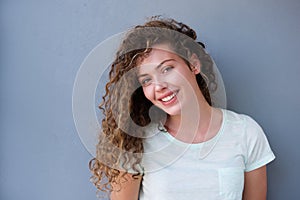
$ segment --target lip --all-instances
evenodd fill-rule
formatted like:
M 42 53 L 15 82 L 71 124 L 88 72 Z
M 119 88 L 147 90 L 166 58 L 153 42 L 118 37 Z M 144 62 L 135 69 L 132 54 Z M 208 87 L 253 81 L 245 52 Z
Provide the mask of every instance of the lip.
M 169 104 L 173 102 L 177 99 L 177 95 L 179 90 L 174 90 L 176 91 L 170 91 L 162 95 L 158 98 L 157 98 L 161 103 L 165 104 Z M 163 99 L 172 95 L 175 94 L 173 98 L 168 101 L 164 101 L 161 99 Z

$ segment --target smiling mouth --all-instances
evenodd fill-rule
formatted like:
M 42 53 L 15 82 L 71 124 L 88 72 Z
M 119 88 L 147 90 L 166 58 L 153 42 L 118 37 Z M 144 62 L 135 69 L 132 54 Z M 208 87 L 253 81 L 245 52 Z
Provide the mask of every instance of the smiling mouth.
M 169 102 L 170 101 L 177 95 L 178 91 L 177 91 L 173 93 L 172 94 L 161 99 L 162 102 Z

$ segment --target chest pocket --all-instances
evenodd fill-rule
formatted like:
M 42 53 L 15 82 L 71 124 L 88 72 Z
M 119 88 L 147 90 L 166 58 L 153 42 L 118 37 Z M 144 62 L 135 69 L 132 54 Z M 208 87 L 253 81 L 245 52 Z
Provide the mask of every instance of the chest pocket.
M 218 170 L 220 194 L 223 200 L 240 200 L 242 199 L 242 195 L 244 184 L 244 170 L 241 168 L 222 168 Z

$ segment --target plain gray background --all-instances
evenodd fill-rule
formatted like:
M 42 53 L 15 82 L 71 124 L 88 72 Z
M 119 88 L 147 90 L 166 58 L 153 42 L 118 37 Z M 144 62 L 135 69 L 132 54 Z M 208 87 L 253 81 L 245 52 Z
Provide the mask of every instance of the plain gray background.
M 300 199 L 300 192 L 298 184 L 300 179 L 299 170 L 300 160 L 299 151 L 300 131 L 299 127 L 300 119 L 300 67 L 299 63 L 300 41 L 300 0 L 195 0 L 155 1 L 141 0 L 137 1 L 95 0 L 63 0 L 41 1 L 1 0 L 0 5 L 1 34 L 0 85 L 1 92 L 0 123 L 0 200 L 30 199 L 35 200 L 69 200 L 96 199 L 94 186 L 89 182 L 90 173 L 88 169 L 88 162 L 92 157 L 86 150 L 77 135 L 72 115 L 72 90 L 76 74 L 83 60 L 94 47 L 109 36 L 121 32 L 138 23 L 142 23 L 148 16 L 160 14 L 185 22 L 196 30 L 200 40 L 204 42 L 222 74 L 225 83 L 228 100 L 228 108 L 243 113 L 247 113 L 256 119 L 264 129 L 277 159 L 268 166 L 269 191 L 268 199 L 273 200 L 292 199 Z

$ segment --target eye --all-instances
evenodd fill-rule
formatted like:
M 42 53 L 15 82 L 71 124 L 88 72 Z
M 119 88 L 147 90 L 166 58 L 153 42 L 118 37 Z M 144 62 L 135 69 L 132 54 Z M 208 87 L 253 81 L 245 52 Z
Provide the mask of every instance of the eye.
M 140 83 L 144 88 L 144 86 L 148 86 L 151 82 L 151 79 L 149 78 L 145 78 L 141 80 L 140 79 Z
M 166 73 L 173 69 L 173 67 L 171 66 L 166 66 L 162 68 L 162 73 Z

